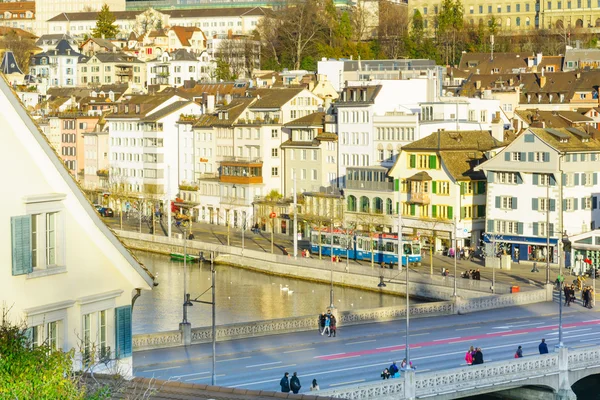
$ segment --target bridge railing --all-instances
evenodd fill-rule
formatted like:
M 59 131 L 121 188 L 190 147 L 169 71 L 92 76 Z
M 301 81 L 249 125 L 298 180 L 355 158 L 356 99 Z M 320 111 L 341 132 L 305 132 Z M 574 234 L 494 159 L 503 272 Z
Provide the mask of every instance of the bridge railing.
M 571 370 L 588 368 L 593 367 L 600 367 L 600 347 L 595 346 L 593 347 L 588 347 L 581 349 L 573 350 L 569 350 L 568 359 L 569 367 Z

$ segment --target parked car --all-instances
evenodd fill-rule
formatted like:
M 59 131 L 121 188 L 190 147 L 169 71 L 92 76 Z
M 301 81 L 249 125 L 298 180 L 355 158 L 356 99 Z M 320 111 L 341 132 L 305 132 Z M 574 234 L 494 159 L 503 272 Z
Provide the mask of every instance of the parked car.
M 102 205 L 98 204 L 94 204 L 95 209 L 99 212 L 100 212 L 100 211 L 103 207 Z
M 99 214 L 104 217 L 113 217 L 114 215 L 114 213 L 112 209 L 111 208 L 103 207 L 99 210 Z

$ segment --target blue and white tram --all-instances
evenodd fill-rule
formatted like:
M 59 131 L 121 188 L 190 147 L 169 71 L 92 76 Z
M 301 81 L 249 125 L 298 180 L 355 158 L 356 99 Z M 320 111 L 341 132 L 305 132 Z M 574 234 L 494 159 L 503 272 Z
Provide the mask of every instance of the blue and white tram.
M 380 233 L 362 233 L 346 232 L 342 230 L 332 230 L 313 231 L 311 233 L 311 250 L 312 254 L 319 254 L 319 246 L 321 249 L 321 254 L 327 256 L 334 256 L 347 257 L 351 259 L 371 261 L 372 258 L 375 263 L 391 263 L 398 264 L 398 238 L 397 234 Z M 421 262 L 421 245 L 418 240 L 404 235 L 403 242 L 404 253 L 402 264 L 406 266 L 407 262 Z

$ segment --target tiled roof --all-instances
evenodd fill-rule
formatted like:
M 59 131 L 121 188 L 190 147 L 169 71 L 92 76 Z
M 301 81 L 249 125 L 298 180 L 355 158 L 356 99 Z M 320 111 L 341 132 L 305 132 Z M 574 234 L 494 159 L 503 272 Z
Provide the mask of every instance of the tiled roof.
M 75 21 L 96 21 L 98 12 L 82 12 L 64 13 L 64 12 L 59 14 L 48 20 L 48 22 Z M 137 15 L 142 13 L 140 11 L 113 11 L 111 12 L 117 20 L 135 20 Z
M 208 83 L 204 84 L 197 84 L 192 88 L 179 87 L 176 92 L 183 97 L 195 97 L 200 96 L 204 93 L 214 95 L 224 96 L 229 94 L 235 97 L 245 96 L 248 87 L 248 83 Z
M 173 31 L 176 35 L 182 46 L 186 46 L 187 47 L 191 46 L 189 40 L 195 32 L 203 32 L 199 28 L 195 27 L 172 26 L 169 31 Z
M 109 40 L 101 38 L 89 38 L 82 46 L 91 41 L 97 44 L 98 46 L 106 48 L 111 50 L 117 48 L 117 47 L 114 43 Z
M 207 114 L 200 117 L 193 126 L 200 127 L 223 126 L 232 126 L 241 115 L 255 100 L 254 98 L 238 98 L 232 100 L 232 102 L 225 106 L 219 108 L 217 111 L 227 111 L 228 117 L 227 119 L 219 119 L 216 114 Z
M 315 112 L 289 122 L 284 125 L 286 126 L 323 126 L 325 119 L 326 112 Z
M 19 28 L 5 26 L 1 26 L 0 29 L 0 36 L 4 36 L 10 33 L 13 33 L 22 38 L 33 39 L 37 39 L 37 36 L 29 32 Z M 0 3 L 0 5 L 3 4 L 11 4 L 9 3 Z
M 103 52 L 94 54 L 94 56 L 90 57 L 90 60 L 95 57 L 102 63 L 131 63 L 144 64 L 144 62 L 133 56 L 128 55 L 124 53 L 118 52 Z
M 593 135 L 589 140 L 585 141 L 565 128 L 558 128 L 556 130 L 567 136 L 567 140 L 563 141 L 551 133 L 548 129 L 540 128 L 530 128 L 528 129 L 549 145 L 561 152 L 586 151 L 600 151 L 600 140 L 597 135 Z
M 155 122 L 171 114 L 192 103 L 193 102 L 187 101 L 177 101 L 143 118 L 142 121 L 147 122 Z
M 499 69 L 499 73 L 511 73 L 513 69 L 527 68 L 527 58 L 533 56 L 533 53 L 527 52 L 521 53 L 495 53 L 492 60 L 490 53 L 463 53 L 458 67 L 461 70 L 474 72 L 478 69 L 480 74 L 487 74 L 492 73 L 495 69 Z
M 452 177 L 457 181 L 481 180 L 485 180 L 485 174 L 481 171 L 474 171 L 474 168 L 485 161 L 486 159 L 485 155 L 479 151 L 441 151 L 440 156 L 442 162 Z
M 305 89 L 302 88 L 278 88 L 274 89 L 257 89 L 249 93 L 257 98 L 256 102 L 252 106 L 252 108 L 278 108 L 284 105 Z
M 433 151 L 438 151 L 459 150 L 466 151 L 470 150 L 485 151 L 504 146 L 506 144 L 498 141 L 487 131 L 439 131 L 433 133 L 426 137 L 401 147 L 403 151 L 418 151 L 422 150 Z

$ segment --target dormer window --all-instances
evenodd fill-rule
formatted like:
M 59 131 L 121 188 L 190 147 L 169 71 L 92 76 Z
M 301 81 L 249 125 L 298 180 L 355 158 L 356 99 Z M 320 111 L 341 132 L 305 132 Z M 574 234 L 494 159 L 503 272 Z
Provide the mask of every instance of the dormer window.
M 129 105 L 125 105 L 125 113 L 129 113 Z
M 538 97 L 538 103 L 541 103 L 542 97 L 541 93 L 540 95 L 539 93 L 537 97 Z
M 553 94 L 549 94 L 549 102 L 551 103 L 553 98 Z
M 140 106 L 141 105 L 137 104 L 135 106 L 135 113 L 138 114 L 140 113 Z
M 560 97 L 560 101 L 561 103 L 564 102 L 564 94 L 560 94 L 559 97 Z
M 527 102 L 530 103 L 531 101 L 531 94 L 528 94 L 527 97 Z

